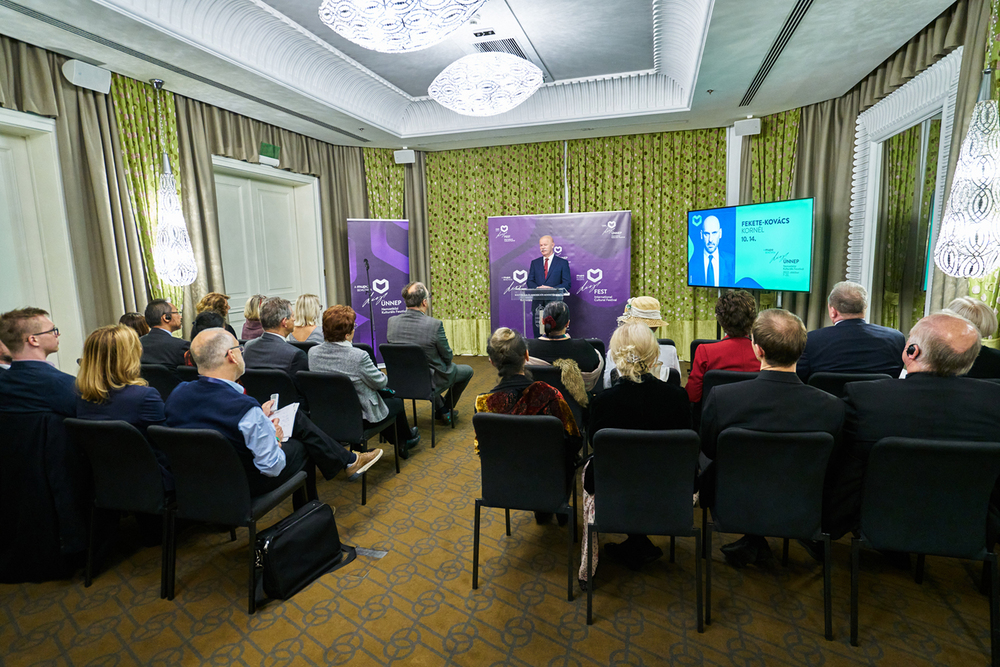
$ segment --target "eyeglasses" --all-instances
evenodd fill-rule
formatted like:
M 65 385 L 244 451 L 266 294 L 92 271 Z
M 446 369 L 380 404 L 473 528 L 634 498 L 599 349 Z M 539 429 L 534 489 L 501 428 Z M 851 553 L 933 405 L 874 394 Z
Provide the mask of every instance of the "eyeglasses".
M 229 351 L 234 350 L 238 350 L 242 353 L 244 350 L 244 345 L 240 345 L 229 348 Z
M 53 327 L 52 329 L 41 332 L 30 334 L 29 333 L 28 337 L 35 336 L 41 336 L 50 333 L 57 337 L 60 335 L 58 327 Z

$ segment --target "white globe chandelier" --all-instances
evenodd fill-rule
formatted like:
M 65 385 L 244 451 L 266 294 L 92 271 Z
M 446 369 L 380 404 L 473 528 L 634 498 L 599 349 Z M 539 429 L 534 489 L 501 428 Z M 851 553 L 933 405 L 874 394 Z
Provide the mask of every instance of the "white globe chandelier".
M 980 278 L 1000 267 L 1000 119 L 997 102 L 991 99 L 990 89 L 991 71 L 986 69 L 979 100 L 973 110 L 968 132 L 962 144 L 934 255 L 935 264 L 949 276 L 965 278 Z
M 543 83 L 543 72 L 531 62 L 506 53 L 487 52 L 469 55 L 459 59 L 443 70 L 434 80 L 428 90 L 429 96 L 447 108 L 460 114 L 474 116 L 492 116 L 511 110 L 527 100 Z
M 319 17 L 326 25 L 345 38 L 368 49 L 386 53 L 397 53 L 415 51 L 432 46 L 440 42 L 461 26 L 484 4 L 486 0 L 323 0 L 319 10 Z

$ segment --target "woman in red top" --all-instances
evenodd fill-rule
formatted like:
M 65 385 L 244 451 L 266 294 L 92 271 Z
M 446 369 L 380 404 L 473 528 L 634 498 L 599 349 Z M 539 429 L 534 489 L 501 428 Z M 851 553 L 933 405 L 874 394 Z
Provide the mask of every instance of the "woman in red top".
M 726 335 L 721 341 L 697 346 L 686 387 L 691 403 L 699 403 L 702 398 L 703 375 L 709 370 L 726 370 L 750 372 L 760 371 L 760 363 L 755 357 L 749 337 L 750 331 L 756 316 L 756 304 L 752 295 L 744 290 L 733 290 L 724 294 L 718 299 L 715 309 L 717 319 Z

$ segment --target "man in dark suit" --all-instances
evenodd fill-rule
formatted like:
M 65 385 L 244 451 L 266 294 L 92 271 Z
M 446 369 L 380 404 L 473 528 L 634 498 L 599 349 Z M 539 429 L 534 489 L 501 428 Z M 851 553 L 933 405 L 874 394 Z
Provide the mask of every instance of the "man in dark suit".
M 699 235 L 702 247 L 700 252 L 696 251 L 689 265 L 689 284 L 693 285 L 723 287 L 735 287 L 735 276 L 734 257 L 729 253 L 721 250 L 719 246 L 723 235 L 720 222 L 716 216 L 708 216 L 705 220 Z
M 176 338 L 172 334 L 180 329 L 182 322 L 181 313 L 175 309 L 169 301 L 162 299 L 157 299 L 150 302 L 145 309 L 144 316 L 150 328 L 150 332 L 140 338 L 143 350 L 140 363 L 147 364 L 159 364 L 172 368 L 185 365 L 185 360 L 184 356 L 190 347 L 190 343 L 180 338 Z
M 388 318 L 387 342 L 394 344 L 415 344 L 420 346 L 434 374 L 433 381 L 435 387 L 450 386 L 448 395 L 452 406 L 457 406 L 460 398 L 474 373 L 470 366 L 453 363 L 453 354 L 441 321 L 428 315 L 430 293 L 421 282 L 411 282 L 402 289 L 402 296 L 407 307 L 405 312 Z M 450 414 L 443 409 L 449 402 L 442 395 L 435 407 L 436 417 L 449 425 L 457 413 L 457 409 Z
M 954 314 L 943 312 L 924 317 L 911 330 L 902 357 L 907 373 L 905 379 L 849 383 L 845 386 L 847 413 L 844 430 L 844 450 L 831 463 L 833 494 L 830 500 L 831 535 L 835 540 L 857 526 L 862 492 L 862 483 L 871 447 L 881 438 L 893 436 L 939 440 L 996 441 L 1000 435 L 1000 384 L 960 376 L 967 372 L 977 357 L 980 347 L 979 333 L 970 322 Z
M 542 256 L 533 260 L 530 265 L 526 284 L 527 288 L 556 289 L 569 290 L 571 285 L 571 277 L 569 264 L 567 260 L 554 254 L 555 245 L 552 236 L 546 235 L 539 239 L 539 249 Z M 547 305 L 548 301 L 541 299 L 534 299 L 532 305 L 532 317 L 533 337 L 537 338 L 539 334 L 539 313 Z
M 830 433 L 836 440 L 840 437 L 845 412 L 843 402 L 830 394 L 802 383 L 795 373 L 796 363 L 806 344 L 806 331 L 802 321 L 795 315 L 783 309 L 770 309 L 760 313 L 752 326 L 751 337 L 754 352 L 762 365 L 757 379 L 715 387 L 705 401 L 701 427 L 702 451 L 710 460 L 715 458 L 719 434 L 727 428 L 738 427 L 764 432 L 787 433 L 819 431 Z M 763 536 L 747 535 L 721 548 L 729 564 L 738 567 L 771 559 L 771 550 Z M 704 467 L 700 480 L 701 503 L 705 506 L 713 506 L 715 483 L 714 464 Z
M 885 373 L 894 378 L 898 377 L 903 367 L 901 357 L 906 339 L 900 331 L 868 323 L 864 319 L 868 303 L 866 289 L 858 283 L 843 281 L 835 284 L 828 298 L 828 313 L 835 325 L 809 332 L 806 348 L 799 362 L 797 373 L 804 382 L 808 380 L 810 375 L 817 372 L 868 373 Z
M 51 412 L 63 416 L 76 417 L 75 380 L 73 376 L 58 370 L 45 359 L 59 349 L 59 330 L 49 318 L 45 310 L 30 307 L 7 312 L 0 316 L 0 339 L 9 351 L 12 358 L 9 370 L 0 374 L 0 412 L 16 413 Z
M 260 321 L 264 331 L 260 337 L 250 341 L 245 345 L 244 358 L 248 369 L 274 369 L 284 371 L 293 378 L 300 371 L 308 370 L 308 358 L 306 352 L 288 342 L 285 337 L 294 330 L 294 316 L 291 304 L 288 300 L 275 296 L 264 301 L 260 307 Z

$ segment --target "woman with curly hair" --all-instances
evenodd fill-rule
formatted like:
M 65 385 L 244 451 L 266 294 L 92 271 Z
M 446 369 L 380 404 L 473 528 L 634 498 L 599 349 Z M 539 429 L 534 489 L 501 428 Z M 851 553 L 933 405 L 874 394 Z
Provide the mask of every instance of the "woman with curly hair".
M 715 307 L 716 318 L 726 335 L 723 339 L 717 342 L 698 346 L 692 364 L 686 387 L 689 398 L 692 403 L 699 403 L 702 399 L 703 376 L 709 370 L 727 370 L 747 372 L 755 372 L 760 370 L 760 363 L 754 354 L 749 335 L 757 313 L 756 303 L 752 295 L 745 290 L 732 290 L 723 294 L 718 300 Z
M 230 296 L 217 292 L 210 292 L 199 300 L 196 306 L 196 313 L 200 314 L 206 311 L 211 311 L 219 314 L 223 319 L 225 323 L 224 328 L 235 337 L 238 337 L 235 331 L 226 321 L 230 307 L 228 301 Z

